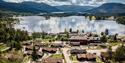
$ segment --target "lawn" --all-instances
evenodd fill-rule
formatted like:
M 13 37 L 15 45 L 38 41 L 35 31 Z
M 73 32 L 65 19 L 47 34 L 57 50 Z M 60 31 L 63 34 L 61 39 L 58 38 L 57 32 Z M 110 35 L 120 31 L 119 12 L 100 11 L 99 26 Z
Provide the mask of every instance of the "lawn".
M 63 55 L 61 54 L 54 54 L 49 57 L 56 58 L 63 58 Z
M 76 61 L 77 61 L 77 59 L 76 55 L 72 55 L 70 56 L 69 56 L 71 60 Z
M 108 43 L 112 46 L 115 46 L 121 44 L 121 42 L 117 42 L 113 43 Z
M 5 59 L 0 59 L 0 63 L 22 63 L 22 62 L 18 60 L 12 61 Z
M 3 43 L 1 46 L 0 44 L 0 49 L 6 47 L 5 43 L 4 45 Z
M 2 53 L 0 56 L 0 63 L 22 63 L 23 58 L 24 60 L 23 54 L 21 50 L 17 51 L 15 51 L 14 49 L 8 52 Z M 8 56 L 10 58 L 10 55 L 14 56 L 10 59 L 7 58 Z
M 9 49 L 10 48 L 5 45 L 6 44 L 1 44 L 3 45 L 0 45 L 0 52 L 1 52 L 5 51 Z
M 28 57 L 27 55 L 26 58 L 25 56 L 22 63 L 27 63 L 30 59 L 29 55 Z
M 96 63 L 103 63 L 105 62 L 101 62 L 103 61 L 98 57 L 96 57 Z

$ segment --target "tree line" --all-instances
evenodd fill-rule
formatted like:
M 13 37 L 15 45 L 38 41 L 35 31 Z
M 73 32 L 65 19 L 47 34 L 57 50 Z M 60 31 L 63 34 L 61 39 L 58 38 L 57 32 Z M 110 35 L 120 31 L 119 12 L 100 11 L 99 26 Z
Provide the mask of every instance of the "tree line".
M 29 40 L 30 38 L 30 36 L 29 36 L 27 31 L 23 31 L 18 29 L 16 31 L 13 27 L 14 22 L 18 21 L 18 20 L 11 17 L 3 17 L 1 18 L 0 19 L 0 42 L 8 45 L 9 47 L 19 49 L 21 48 L 21 43 L 20 45 L 21 41 Z

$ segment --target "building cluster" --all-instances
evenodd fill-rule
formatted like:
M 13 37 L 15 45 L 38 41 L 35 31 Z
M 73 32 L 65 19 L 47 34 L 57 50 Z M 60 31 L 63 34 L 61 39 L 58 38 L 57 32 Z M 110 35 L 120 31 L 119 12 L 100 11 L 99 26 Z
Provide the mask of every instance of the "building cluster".
M 66 52 L 69 52 L 69 56 L 71 56 L 75 55 L 75 57 L 76 57 L 78 61 L 93 61 L 91 62 L 95 61 L 94 62 L 96 61 L 96 57 L 99 56 L 95 53 L 91 53 L 87 52 L 88 51 L 84 48 L 82 48 L 84 44 L 85 45 L 89 45 L 93 44 L 95 45 L 102 44 L 101 39 L 100 37 L 94 34 L 90 33 L 78 33 L 78 31 L 74 32 L 70 32 L 69 34 L 69 37 L 67 41 L 56 41 L 58 42 L 54 41 L 53 42 L 49 42 L 45 43 L 47 42 L 32 41 L 27 41 L 22 43 L 24 55 L 32 55 L 33 53 L 33 47 L 35 47 L 35 50 L 38 52 L 35 54 L 39 54 L 37 55 L 42 58 L 40 62 L 45 63 L 64 63 L 64 58 L 53 58 L 48 56 L 46 57 L 42 57 L 45 55 L 42 53 L 48 53 L 48 55 L 57 54 L 63 54 L 62 48 L 67 48 L 67 44 L 69 46 L 69 50 Z M 121 39 L 121 41 L 125 42 L 125 39 Z M 62 35 L 66 33 L 58 33 Z M 75 48 L 72 48 L 73 47 Z
M 32 55 L 33 53 L 33 47 L 35 47 L 36 53 L 39 57 L 39 58 L 43 59 L 38 62 L 43 63 L 63 63 L 63 58 L 52 58 L 46 57 L 48 58 L 43 58 L 43 54 L 44 55 L 43 53 L 45 53 L 52 55 L 53 54 L 61 54 L 59 53 L 58 52 L 60 47 L 63 47 L 62 43 L 51 43 L 47 44 L 49 43 L 44 43 L 32 41 L 27 42 L 29 41 L 25 42 L 22 43 L 24 55 Z
M 75 48 L 74 50 L 74 48 L 70 50 L 71 57 L 73 55 L 75 55 L 78 61 L 90 61 L 95 62 L 96 61 L 96 57 L 97 57 L 96 53 L 88 53 L 85 49 Z
M 96 54 L 92 54 L 88 53 L 89 54 L 77 54 L 77 59 L 80 61 L 85 61 L 83 60 L 87 61 L 85 60 L 90 61 L 96 61 L 96 56 L 97 58 Z
M 93 43 L 101 43 L 100 38 L 98 37 L 93 37 L 81 36 L 71 36 L 73 37 L 69 38 L 70 44 L 73 45 L 87 45 Z

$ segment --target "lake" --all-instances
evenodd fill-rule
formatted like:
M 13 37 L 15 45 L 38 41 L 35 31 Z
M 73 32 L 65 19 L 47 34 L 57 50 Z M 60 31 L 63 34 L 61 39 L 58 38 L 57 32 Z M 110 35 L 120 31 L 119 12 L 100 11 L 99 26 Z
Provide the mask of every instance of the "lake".
M 82 31 L 83 30 L 86 32 L 92 32 L 99 33 L 105 31 L 105 29 L 109 29 L 109 33 L 111 34 L 120 33 L 118 34 L 122 35 L 124 34 L 125 36 L 125 25 L 122 25 L 115 22 L 117 21 L 109 20 L 94 20 L 90 21 L 89 19 L 84 17 L 85 16 L 76 16 L 60 17 L 51 17 L 47 19 L 45 17 L 41 16 L 25 16 L 21 17 L 16 17 L 19 18 L 20 22 L 14 25 L 15 29 L 27 30 L 29 32 L 42 32 L 55 33 L 63 32 L 66 28 L 68 31 L 71 27 L 74 31 L 78 30 Z

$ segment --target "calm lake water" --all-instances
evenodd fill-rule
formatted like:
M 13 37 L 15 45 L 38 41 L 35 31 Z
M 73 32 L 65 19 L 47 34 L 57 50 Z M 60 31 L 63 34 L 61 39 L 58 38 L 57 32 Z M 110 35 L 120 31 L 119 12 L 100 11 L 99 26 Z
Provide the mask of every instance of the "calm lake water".
M 110 20 L 103 20 L 91 21 L 83 16 L 77 16 L 61 17 L 51 17 L 48 19 L 44 18 L 46 17 L 38 16 L 25 16 L 23 17 L 18 17 L 20 21 L 20 23 L 15 24 L 14 28 L 15 27 L 17 29 L 27 30 L 29 32 L 40 32 L 44 31 L 50 33 L 55 33 L 62 32 L 66 29 L 69 30 L 67 29 L 71 28 L 75 31 L 76 30 L 80 30 L 80 31 L 84 30 L 86 32 L 92 32 L 99 33 L 103 31 L 105 31 L 105 29 L 109 29 L 110 34 L 118 33 L 121 34 L 125 34 L 125 25 L 118 24 L 114 21 Z

